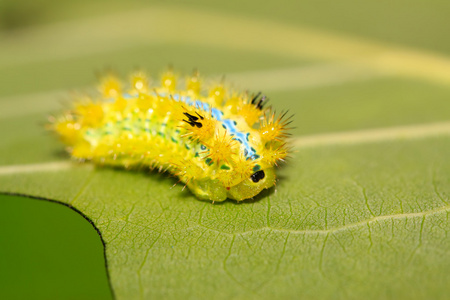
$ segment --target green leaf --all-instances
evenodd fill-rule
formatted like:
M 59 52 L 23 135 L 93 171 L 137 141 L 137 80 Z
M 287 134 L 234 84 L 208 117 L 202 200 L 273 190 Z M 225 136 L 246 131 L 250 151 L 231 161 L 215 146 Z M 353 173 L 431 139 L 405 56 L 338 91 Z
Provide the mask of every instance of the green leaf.
M 432 138 L 424 140 L 369 144 L 353 146 L 316 147 L 300 150 L 280 173 L 281 179 L 276 191 L 265 193 L 254 201 L 239 203 L 229 202 L 219 205 L 201 202 L 179 188 L 170 189 L 173 180 L 154 174 L 136 173 L 105 169 L 96 170 L 86 166 L 75 166 L 55 172 L 33 172 L 0 176 L 1 191 L 55 199 L 73 206 L 87 215 L 100 231 L 105 242 L 110 275 L 117 298 L 162 297 L 178 298 L 182 296 L 204 298 L 214 294 L 216 298 L 247 297 L 265 298 L 302 296 L 317 298 L 345 297 L 368 298 L 425 296 L 435 298 L 448 292 L 448 269 L 450 261 L 444 253 L 450 250 L 450 244 L 447 238 L 450 183 L 447 175 L 450 171 L 450 164 L 446 158 L 450 140 L 446 138 Z
M 80 22 L 39 28 L 30 37 L 24 36 L 0 49 L 0 82 L 17 79 L 0 90 L 0 165 L 0 192 L 57 201 L 82 213 L 98 229 L 105 244 L 105 252 L 112 289 L 117 299 L 162 298 L 269 299 L 282 298 L 329 299 L 382 299 L 386 298 L 445 299 L 449 292 L 450 242 L 447 236 L 449 228 L 450 162 L 447 158 L 450 142 L 448 70 L 446 58 L 415 52 L 379 44 L 285 25 L 199 11 L 185 29 L 187 33 L 174 34 L 177 25 L 167 25 L 160 36 L 147 31 L 128 37 L 135 24 L 152 27 L 156 21 L 188 16 L 193 10 L 162 8 L 155 9 L 155 19 L 137 18 L 152 10 Z M 141 65 L 158 69 L 174 59 L 179 68 L 197 67 L 209 73 L 230 72 L 239 86 L 267 90 L 276 110 L 289 108 L 295 115 L 292 159 L 278 171 L 280 180 L 276 188 L 264 192 L 252 200 L 240 203 L 229 201 L 217 205 L 200 201 L 181 186 L 171 187 L 176 181 L 165 174 L 104 168 L 72 163 L 60 144 L 40 126 L 49 112 L 58 111 L 61 88 L 89 84 L 94 76 L 85 72 L 116 62 L 119 69 L 128 70 L 136 64 L 135 56 Z M 124 18 L 129 26 L 100 42 L 97 36 Z M 386 53 L 393 53 L 396 78 L 388 71 L 389 61 L 373 64 L 373 58 Z M 227 39 L 217 34 L 203 42 L 203 29 L 208 26 L 218 30 L 226 25 Z M 69 32 L 59 49 L 52 46 L 61 38 L 60 32 Z M 261 37 L 276 40 L 263 46 L 256 42 Z M 73 37 L 79 38 L 83 47 L 72 44 Z M 245 31 L 246 35 L 236 35 L 237 29 Z

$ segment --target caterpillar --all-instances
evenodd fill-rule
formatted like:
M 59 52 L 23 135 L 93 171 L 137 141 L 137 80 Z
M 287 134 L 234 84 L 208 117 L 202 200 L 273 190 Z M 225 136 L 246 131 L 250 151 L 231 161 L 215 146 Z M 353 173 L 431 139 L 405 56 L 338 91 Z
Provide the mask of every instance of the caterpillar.
M 289 150 L 287 143 L 288 133 L 291 117 L 286 117 L 286 113 L 277 114 L 269 107 L 265 107 L 268 99 L 260 93 L 251 95 L 247 92 L 240 92 L 226 86 L 221 82 L 210 86 L 206 93 L 202 89 L 202 80 L 196 71 L 185 80 L 185 89 L 178 89 L 179 77 L 171 69 L 162 74 L 160 84 L 152 86 L 148 75 L 141 71 L 134 72 L 126 85 L 110 72 L 101 78 L 96 95 L 76 97 L 71 108 L 60 115 L 50 117 L 49 127 L 58 135 L 73 159 L 84 162 L 89 161 L 100 166 L 115 166 L 127 169 L 142 167 L 168 172 L 177 177 L 200 200 L 223 201 L 229 198 L 239 201 L 251 198 L 276 184 L 275 166 L 287 158 Z

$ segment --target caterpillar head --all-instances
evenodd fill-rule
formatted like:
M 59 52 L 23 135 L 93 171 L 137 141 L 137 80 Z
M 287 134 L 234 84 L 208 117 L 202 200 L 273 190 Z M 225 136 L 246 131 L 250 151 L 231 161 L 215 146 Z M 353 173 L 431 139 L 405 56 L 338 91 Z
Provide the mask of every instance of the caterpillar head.
M 240 201 L 251 198 L 259 194 L 262 190 L 270 188 L 275 185 L 276 176 L 275 175 L 275 171 L 273 167 L 272 167 L 255 172 L 235 185 L 230 187 L 223 184 L 223 182 L 218 179 L 210 179 L 208 178 L 196 180 L 195 179 L 188 182 L 187 185 L 192 192 L 200 199 L 221 202 L 228 198 Z
M 260 170 L 252 174 L 250 177 L 243 180 L 235 186 L 230 187 L 227 191 L 227 197 L 235 200 L 240 201 L 246 199 L 251 198 L 257 195 L 264 189 L 270 188 L 275 185 L 276 178 L 274 169 L 275 168 L 271 167 L 264 170 Z

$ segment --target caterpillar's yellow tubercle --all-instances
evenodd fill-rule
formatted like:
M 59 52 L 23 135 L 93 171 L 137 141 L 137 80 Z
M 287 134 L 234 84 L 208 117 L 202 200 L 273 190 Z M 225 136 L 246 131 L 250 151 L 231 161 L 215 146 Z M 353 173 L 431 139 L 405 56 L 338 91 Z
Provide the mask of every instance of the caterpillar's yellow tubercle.
M 203 200 L 220 201 L 230 198 L 238 201 L 250 198 L 275 185 L 276 179 L 274 167 L 286 158 L 288 151 L 286 144 L 288 119 L 284 118 L 284 114 L 277 116 L 268 108 L 264 108 L 266 97 L 232 90 L 220 83 L 210 87 L 207 93 L 201 92 L 201 81 L 197 72 L 186 80 L 185 89 L 177 89 L 177 76 L 171 71 L 167 71 L 162 77 L 160 85 L 150 87 L 147 75 L 142 72 L 133 73 L 126 87 L 114 75 L 108 74 L 101 79 L 97 96 L 86 96 L 74 101 L 72 109 L 57 117 L 52 117 L 50 126 L 61 138 L 73 158 L 82 161 L 90 161 L 98 165 L 120 166 L 125 168 L 142 167 L 167 171 L 177 176 L 198 198 Z

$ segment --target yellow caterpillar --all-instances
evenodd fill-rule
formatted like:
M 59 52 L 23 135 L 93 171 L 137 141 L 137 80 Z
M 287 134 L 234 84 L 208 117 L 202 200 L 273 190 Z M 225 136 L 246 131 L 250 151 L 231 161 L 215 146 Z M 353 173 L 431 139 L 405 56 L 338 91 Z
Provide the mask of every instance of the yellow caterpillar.
M 275 185 L 276 181 L 274 166 L 285 159 L 288 153 L 286 142 L 289 119 L 284 118 L 285 114 L 277 116 L 269 109 L 264 108 L 266 98 L 259 95 L 251 96 L 245 92 L 239 92 L 228 89 L 222 84 L 213 85 L 207 93 L 202 93 L 200 76 L 196 72 L 186 80 L 185 89 L 177 89 L 177 76 L 170 70 L 163 74 L 160 85 L 151 87 L 146 73 L 140 72 L 132 73 L 129 86 L 124 86 L 114 75 L 110 74 L 101 79 L 98 96 L 75 100 L 72 109 L 57 117 L 50 117 L 51 127 L 61 138 L 73 158 L 82 161 L 91 161 L 98 165 L 120 166 L 125 168 L 138 167 L 146 167 L 167 171 L 177 176 L 200 200 L 223 201 L 228 198 L 239 201 L 253 197 L 262 191 Z

